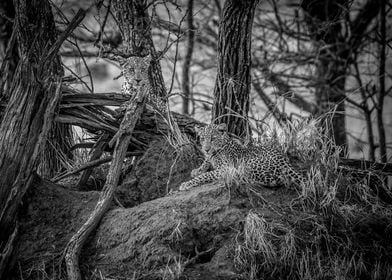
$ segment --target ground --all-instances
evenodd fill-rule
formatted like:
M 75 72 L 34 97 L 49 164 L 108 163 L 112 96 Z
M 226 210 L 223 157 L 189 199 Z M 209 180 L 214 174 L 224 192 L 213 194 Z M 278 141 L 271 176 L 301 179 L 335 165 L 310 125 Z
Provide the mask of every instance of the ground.
M 166 141 L 156 141 L 124 179 L 116 194 L 116 200 L 84 247 L 80 262 L 83 275 L 88 279 L 279 279 L 387 279 L 392 276 L 392 246 L 389 241 L 392 236 L 392 216 L 389 206 L 384 204 L 362 184 L 350 185 L 347 176 L 331 173 L 332 168 L 322 171 L 314 164 L 309 182 L 301 192 L 291 191 L 284 188 L 272 189 L 218 182 L 197 187 L 189 191 L 166 196 L 167 189 L 176 189 L 181 182 L 189 179 L 190 170 L 198 164 L 200 159 L 196 152 L 191 159 L 178 157 Z M 65 245 L 90 214 L 99 196 L 97 191 L 77 191 L 64 186 L 41 180 L 29 191 L 20 221 L 20 239 L 15 258 L 15 279 L 66 279 L 62 258 Z

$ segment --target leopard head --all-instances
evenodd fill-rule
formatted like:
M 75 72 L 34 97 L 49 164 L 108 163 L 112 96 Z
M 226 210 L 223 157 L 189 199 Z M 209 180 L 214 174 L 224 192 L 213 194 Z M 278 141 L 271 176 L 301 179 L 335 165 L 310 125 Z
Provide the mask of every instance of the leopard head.
M 201 128 L 196 128 L 196 131 L 200 138 L 200 140 L 203 152 L 208 153 L 210 153 L 219 150 L 223 147 L 228 143 L 230 138 L 229 137 L 227 133 L 227 125 L 224 123 L 220 124 L 211 124 L 205 127 Z
M 149 84 L 149 68 L 151 59 L 150 55 L 143 57 L 139 57 L 135 56 L 119 60 L 122 70 L 124 78 L 123 90 L 124 90 L 126 94 L 130 95 L 132 90 L 145 86 Z

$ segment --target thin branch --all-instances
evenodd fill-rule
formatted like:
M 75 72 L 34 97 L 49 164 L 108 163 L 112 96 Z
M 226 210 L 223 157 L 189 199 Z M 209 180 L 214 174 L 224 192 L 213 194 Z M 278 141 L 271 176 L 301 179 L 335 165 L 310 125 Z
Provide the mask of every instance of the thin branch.
M 63 179 L 73 175 L 79 173 L 84 170 L 92 168 L 111 161 L 113 158 L 113 156 L 109 156 L 104 158 L 91 161 L 88 162 L 64 174 L 55 177 L 50 180 L 55 183 Z M 143 152 L 128 152 L 125 157 L 139 156 L 143 154 Z

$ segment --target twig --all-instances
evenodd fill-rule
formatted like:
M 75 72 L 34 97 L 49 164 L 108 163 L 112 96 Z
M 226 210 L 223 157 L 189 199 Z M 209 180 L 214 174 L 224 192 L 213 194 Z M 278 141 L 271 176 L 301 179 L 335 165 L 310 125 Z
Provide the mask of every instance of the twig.
M 71 176 L 80 172 L 87 169 L 98 166 L 105 163 L 110 162 L 113 158 L 113 156 L 109 156 L 104 158 L 95 160 L 88 162 L 77 168 L 67 173 L 56 177 L 50 180 L 55 183 L 67 177 Z M 143 154 L 142 152 L 130 152 L 126 154 L 126 157 L 139 156 Z

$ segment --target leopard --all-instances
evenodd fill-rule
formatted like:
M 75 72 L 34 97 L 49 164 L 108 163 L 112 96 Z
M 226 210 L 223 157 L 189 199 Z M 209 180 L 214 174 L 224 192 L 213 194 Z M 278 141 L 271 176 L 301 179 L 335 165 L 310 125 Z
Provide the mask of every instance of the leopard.
M 160 97 L 152 87 L 150 82 L 152 55 L 148 55 L 143 57 L 136 56 L 132 56 L 127 58 L 117 57 L 116 58 L 120 65 L 124 79 L 123 83 L 121 87 L 121 94 L 131 98 L 138 89 L 142 87 L 146 87 L 147 93 L 147 103 L 158 110 L 159 112 L 163 113 L 167 111 L 167 103 L 164 98 Z M 118 111 L 123 112 L 127 107 L 131 101 L 123 102 Z
M 204 160 L 199 168 L 192 170 L 191 174 L 192 180 L 180 184 L 179 191 L 186 191 L 200 185 L 216 181 L 223 180 L 227 173 L 228 167 L 233 167 L 242 171 L 238 175 L 242 180 L 248 183 L 260 185 L 264 187 L 273 188 L 286 186 L 290 189 L 298 189 L 305 181 L 304 176 L 294 169 L 286 155 L 273 145 L 269 144 L 263 145 L 254 144 L 244 145 L 236 139 L 229 135 L 227 126 L 224 122 L 220 124 L 210 124 L 204 127 L 195 129 L 200 139 L 202 153 L 204 154 Z
M 116 109 L 117 117 L 123 116 L 123 119 L 117 132 L 109 143 L 109 147 L 113 147 L 116 142 L 117 144 L 122 134 L 128 133 L 128 131 L 132 122 L 134 110 L 130 107 L 135 106 L 135 102 L 135 98 L 142 99 L 142 96 L 145 96 L 148 104 L 157 109 L 161 114 L 167 111 L 166 102 L 161 98 L 153 93 L 155 93 L 150 82 L 150 67 L 152 59 L 151 54 L 143 57 L 137 56 L 132 56 L 127 58 L 117 57 L 116 58 L 122 68 L 122 72 L 124 79 L 121 90 L 121 94 L 128 97 L 129 100 L 120 105 L 118 109 Z M 140 102 L 143 100 L 137 100 L 136 101 Z
M 113 147 L 115 143 L 117 143 L 122 135 L 128 133 L 133 114 L 132 106 L 135 106 L 135 98 L 142 99 L 145 94 L 148 99 L 151 87 L 149 76 L 149 71 L 151 56 L 150 55 L 143 57 L 139 57 L 137 56 L 125 58 L 119 57 L 116 58 L 123 70 L 124 81 L 122 85 L 121 92 L 123 95 L 129 97 L 129 100 L 122 103 L 116 111 L 118 117 L 124 115 L 118 130 L 109 143 L 109 147 Z M 143 100 L 138 100 L 136 101 L 140 102 Z

